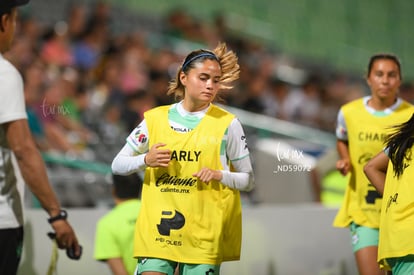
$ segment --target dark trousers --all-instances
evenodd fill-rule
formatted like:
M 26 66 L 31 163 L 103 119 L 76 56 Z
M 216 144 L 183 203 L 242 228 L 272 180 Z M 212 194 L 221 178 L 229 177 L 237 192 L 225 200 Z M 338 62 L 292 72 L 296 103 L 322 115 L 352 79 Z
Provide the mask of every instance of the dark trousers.
M 5 275 L 13 275 L 17 274 L 17 272 L 22 253 L 23 243 L 23 227 L 17 227 L 19 228 L 5 229 L 0 229 L 0 274 Z

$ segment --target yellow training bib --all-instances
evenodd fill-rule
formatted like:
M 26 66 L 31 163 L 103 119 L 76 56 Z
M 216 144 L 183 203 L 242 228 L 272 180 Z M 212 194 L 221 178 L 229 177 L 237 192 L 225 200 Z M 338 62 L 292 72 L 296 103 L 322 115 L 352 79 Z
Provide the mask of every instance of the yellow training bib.
M 236 260 L 240 259 L 241 237 L 241 207 L 239 191 L 231 189 L 216 181 L 205 183 L 200 182 L 193 174 L 205 167 L 217 170 L 223 170 L 220 160 L 220 153 L 223 136 L 230 123 L 235 116 L 213 105 L 212 105 L 200 122 L 192 131 L 184 133 L 174 131 L 169 125 L 168 116 L 169 106 L 158 107 L 145 113 L 145 118 L 149 133 L 149 146 L 159 143 L 165 143 L 167 148 L 171 150 L 171 159 L 168 168 L 146 168 L 144 183 L 142 194 L 142 204 L 136 225 L 134 245 L 134 257 L 150 257 L 161 258 L 179 262 L 197 264 L 219 264 L 223 261 Z
M 408 120 L 412 115 L 414 111 L 413 106 L 404 101 L 398 108 L 391 113 L 385 116 L 376 116 L 370 113 L 365 107 L 362 99 L 358 99 L 347 104 L 341 108 L 344 116 L 348 133 L 348 144 L 352 168 L 343 203 L 334 221 L 334 226 L 343 227 L 347 227 L 352 220 L 357 224 L 372 228 L 378 228 L 379 224 L 381 205 L 382 199 L 372 184 L 368 180 L 363 171 L 363 167 L 369 160 L 383 149 L 385 139 L 392 130 L 390 127 Z

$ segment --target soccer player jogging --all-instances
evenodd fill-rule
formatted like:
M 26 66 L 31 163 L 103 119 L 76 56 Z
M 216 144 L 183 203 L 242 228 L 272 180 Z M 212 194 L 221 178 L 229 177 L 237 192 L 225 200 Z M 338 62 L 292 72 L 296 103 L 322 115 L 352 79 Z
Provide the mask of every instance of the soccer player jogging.
M 384 274 L 377 262 L 378 239 L 380 214 L 382 198 L 364 174 L 363 167 L 371 158 L 381 151 L 385 140 L 390 131 L 390 126 L 406 121 L 414 111 L 413 106 L 398 97 L 398 90 L 401 83 L 401 67 L 398 58 L 391 54 L 378 54 L 370 57 L 366 79 L 371 91 L 371 95 L 350 102 L 342 106 L 338 114 L 336 134 L 337 138 L 337 149 L 340 157 L 336 165 L 338 170 L 344 175 L 350 173 L 350 177 L 343 202 L 334 220 L 334 227 L 349 227 L 351 232 L 353 249 L 360 275 Z
M 139 259 L 136 274 L 149 275 L 172 275 L 178 266 L 180 275 L 219 274 L 222 261 L 240 260 L 241 238 L 241 214 L 240 191 L 250 191 L 254 186 L 254 178 L 245 135 L 239 120 L 234 115 L 212 103 L 219 97 L 219 90 L 232 88 L 231 83 L 239 77 L 239 67 L 235 53 L 227 49 L 225 43 L 220 43 L 213 51 L 200 49 L 189 53 L 179 68 L 176 77 L 170 84 L 167 94 L 174 95 L 179 102 L 171 105 L 157 107 L 144 113 L 144 119 L 128 137 L 125 145 L 113 160 L 112 167 L 113 172 L 119 174 L 128 174 L 145 169 L 141 209 L 136 223 L 134 256 Z

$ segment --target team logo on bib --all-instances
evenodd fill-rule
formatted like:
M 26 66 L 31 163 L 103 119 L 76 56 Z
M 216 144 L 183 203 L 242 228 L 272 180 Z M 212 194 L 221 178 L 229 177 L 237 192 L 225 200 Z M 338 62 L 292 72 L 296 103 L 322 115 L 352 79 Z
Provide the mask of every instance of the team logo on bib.
M 185 218 L 183 214 L 176 210 L 174 215 L 173 217 L 165 218 L 161 218 L 160 224 L 157 225 L 158 230 L 159 234 L 165 236 L 169 236 L 171 230 L 175 230 L 179 229 L 183 227 L 185 223 Z M 162 211 L 162 215 L 165 216 L 170 216 L 173 214 L 172 211 Z

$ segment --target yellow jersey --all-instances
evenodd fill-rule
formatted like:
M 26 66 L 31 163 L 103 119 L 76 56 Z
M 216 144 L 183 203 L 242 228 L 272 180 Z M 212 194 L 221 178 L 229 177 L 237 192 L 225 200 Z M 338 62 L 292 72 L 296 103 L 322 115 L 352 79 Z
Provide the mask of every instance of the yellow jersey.
M 142 203 L 135 230 L 134 249 L 134 257 L 152 257 L 193 264 L 219 264 L 223 261 L 239 260 L 241 245 L 241 209 L 240 194 L 238 190 L 230 189 L 216 180 L 205 184 L 192 175 L 204 167 L 219 170 L 223 169 L 220 159 L 220 153 L 223 135 L 235 116 L 212 104 L 206 114 L 192 131 L 183 133 L 174 131 L 170 126 L 168 120 L 168 111 L 171 106 L 163 106 L 152 109 L 144 114 L 148 129 L 149 137 L 149 147 L 161 142 L 167 144 L 165 148 L 171 149 L 171 158 L 168 168 L 146 168 L 142 196 Z

